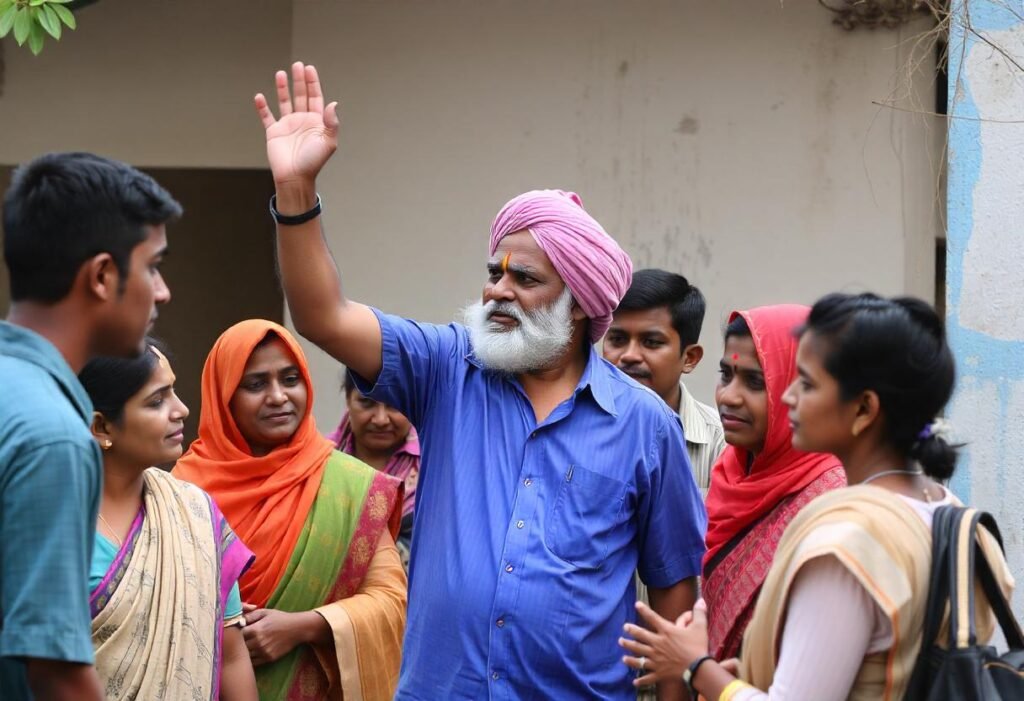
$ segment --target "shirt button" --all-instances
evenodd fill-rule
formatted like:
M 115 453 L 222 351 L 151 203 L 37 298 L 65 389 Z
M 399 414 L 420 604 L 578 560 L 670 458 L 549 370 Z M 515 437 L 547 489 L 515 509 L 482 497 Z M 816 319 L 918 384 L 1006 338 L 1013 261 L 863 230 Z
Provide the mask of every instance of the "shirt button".
M 497 680 L 499 679 L 499 675 L 497 672 L 493 672 L 491 676 L 493 680 Z
M 526 523 L 522 520 L 518 520 L 520 521 L 517 521 L 516 526 L 518 529 L 522 529 Z
M 513 565 L 510 564 L 506 566 L 505 571 L 509 573 L 513 572 L 514 568 Z
M 524 481 L 524 485 L 527 487 L 531 486 L 533 482 L 534 481 L 530 478 L 526 478 Z
M 502 627 L 503 627 L 505 623 L 503 619 L 498 619 L 496 623 L 497 627 L 501 628 Z

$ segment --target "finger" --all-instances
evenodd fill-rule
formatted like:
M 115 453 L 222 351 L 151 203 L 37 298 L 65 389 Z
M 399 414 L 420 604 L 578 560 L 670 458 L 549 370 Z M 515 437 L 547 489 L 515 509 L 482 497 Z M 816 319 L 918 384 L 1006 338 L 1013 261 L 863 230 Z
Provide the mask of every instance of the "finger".
M 328 105 L 324 111 L 324 121 L 325 127 L 329 134 L 333 136 L 337 134 L 340 120 L 337 114 L 337 102 L 333 102 Z
M 657 675 L 653 673 L 648 673 L 633 680 L 634 687 L 654 686 L 657 682 Z
M 625 624 L 624 629 L 627 635 L 628 635 L 640 643 L 648 645 L 653 644 L 657 634 L 654 633 L 643 627 L 632 624 Z
M 292 67 L 292 85 L 294 96 L 294 112 L 304 112 L 308 111 L 307 85 L 304 65 L 300 62 L 295 62 Z
M 265 97 L 261 92 L 254 97 L 254 102 L 257 113 L 265 129 L 270 128 L 276 121 L 269 107 Z
M 692 621 L 694 625 L 705 627 L 707 626 L 707 609 L 706 604 L 702 598 L 695 605 L 692 612 Z
M 311 65 L 305 67 L 305 75 L 306 91 L 308 99 L 308 108 L 310 112 L 322 114 L 324 109 L 324 100 L 319 77 L 316 68 Z
M 619 645 L 635 655 L 650 658 L 654 653 L 654 649 L 648 645 L 624 638 L 619 638 Z
M 736 676 L 739 674 L 739 658 L 734 657 L 720 663 L 720 666 L 731 675 Z
M 254 611 L 244 614 L 246 621 L 246 627 L 252 626 L 256 624 L 266 617 L 268 613 L 268 609 L 259 609 Z
M 666 627 L 671 626 L 671 622 L 661 616 L 647 605 L 639 601 L 636 604 L 636 609 L 640 617 L 654 630 L 662 630 Z
M 621 658 L 624 664 L 634 670 L 640 670 L 642 664 L 646 670 L 649 669 L 650 660 L 646 659 L 641 660 L 641 657 L 637 656 L 626 655 Z
M 257 610 L 259 606 L 252 604 L 243 602 L 242 607 L 243 613 L 248 613 Z M 262 97 L 262 95 L 258 95 L 257 97 Z
M 279 107 L 279 113 L 282 118 L 287 115 L 292 113 L 293 109 L 288 83 L 288 75 L 283 71 L 277 71 L 275 75 L 275 83 Z
M 677 619 L 676 624 L 678 626 L 682 626 L 684 627 L 690 625 L 693 619 L 692 611 L 686 611 Z

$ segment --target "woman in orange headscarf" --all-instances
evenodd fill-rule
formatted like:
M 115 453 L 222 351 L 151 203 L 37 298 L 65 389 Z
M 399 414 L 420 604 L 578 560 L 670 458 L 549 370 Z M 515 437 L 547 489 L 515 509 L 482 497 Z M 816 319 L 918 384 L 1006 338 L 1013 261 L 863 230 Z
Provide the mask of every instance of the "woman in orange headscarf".
M 406 579 L 394 541 L 401 518 L 400 482 L 332 448 L 333 444 L 317 432 L 312 415 L 313 394 L 306 358 L 289 331 L 267 320 L 248 320 L 231 327 L 217 340 L 204 366 L 199 438 L 175 467 L 174 475 L 202 487 L 216 499 L 232 527 L 257 555 L 254 565 L 239 582 L 246 613 L 245 635 L 263 701 L 336 698 L 391 699 L 397 682 L 405 620 Z

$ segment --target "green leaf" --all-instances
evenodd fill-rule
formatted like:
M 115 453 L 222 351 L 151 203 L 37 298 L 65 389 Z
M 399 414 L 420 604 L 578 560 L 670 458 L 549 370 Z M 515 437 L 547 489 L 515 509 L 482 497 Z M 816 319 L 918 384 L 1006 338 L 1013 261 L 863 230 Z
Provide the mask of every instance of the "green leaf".
M 49 5 L 45 5 L 38 17 L 39 24 L 55 39 L 60 40 L 62 32 L 62 25 L 55 11 Z
M 48 0 L 46 1 L 50 4 L 67 4 L 75 1 L 73 0 Z
M 28 44 L 30 49 L 34 55 L 38 55 L 41 51 L 43 47 L 45 36 L 42 27 L 38 24 L 33 23 L 31 27 L 28 39 Z
M 76 27 L 76 22 L 73 13 L 61 4 L 54 4 L 52 2 L 47 6 L 53 10 L 64 24 L 70 29 L 74 30 Z
M 0 14 L 0 37 L 6 36 L 10 31 L 13 26 L 17 11 L 17 6 L 12 5 Z
M 46 1 L 44 0 L 29 0 L 29 5 L 33 7 L 41 6 Z
M 30 14 L 27 10 L 22 11 L 18 11 L 13 24 L 14 35 L 15 39 L 19 46 L 23 45 L 28 35 L 30 30 L 33 25 Z

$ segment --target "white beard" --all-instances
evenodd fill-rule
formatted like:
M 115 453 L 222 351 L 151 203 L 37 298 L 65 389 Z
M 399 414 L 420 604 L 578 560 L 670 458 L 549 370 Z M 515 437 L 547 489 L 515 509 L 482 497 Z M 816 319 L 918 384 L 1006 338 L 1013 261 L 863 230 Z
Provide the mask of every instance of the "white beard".
M 573 326 L 572 312 L 573 298 L 567 286 L 561 296 L 548 307 L 528 312 L 523 311 L 516 303 L 490 301 L 485 304 L 478 302 L 469 305 L 463 310 L 464 320 L 469 332 L 475 356 L 487 369 L 510 374 L 519 374 L 548 368 L 564 354 L 571 341 Z M 488 319 L 496 312 L 516 319 L 518 323 L 515 327 L 507 328 Z

